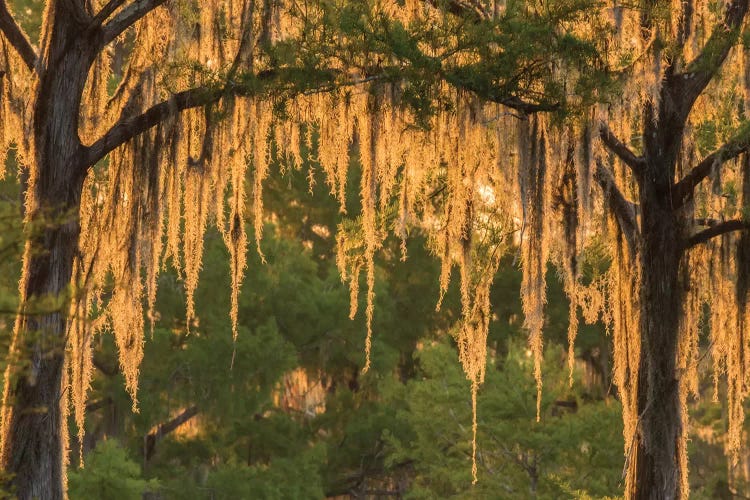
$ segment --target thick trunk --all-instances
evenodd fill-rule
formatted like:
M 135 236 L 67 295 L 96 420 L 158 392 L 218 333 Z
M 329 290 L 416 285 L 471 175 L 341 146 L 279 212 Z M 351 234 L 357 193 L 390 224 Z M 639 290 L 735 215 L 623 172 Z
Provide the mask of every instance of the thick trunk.
M 77 246 L 78 222 L 69 222 L 43 231 L 44 252 L 26 248 L 27 283 L 24 291 L 31 304 L 20 319 L 12 346 L 13 364 L 9 366 L 6 381 L 9 386 L 6 396 L 6 405 L 2 454 L 4 471 L 11 476 L 14 493 L 20 499 L 63 499 L 63 470 L 61 412 L 61 380 L 63 367 L 67 310 L 62 303 L 57 311 L 40 313 L 33 308 L 46 308 L 47 304 L 35 304 L 36 299 L 49 299 L 63 295 L 70 281 L 74 252 Z
M 28 219 L 32 235 L 26 245 L 21 289 L 23 305 L 18 317 L 10 352 L 10 362 L 6 371 L 2 429 L 2 468 L 10 477 L 14 494 L 20 499 L 64 499 L 63 434 L 61 403 L 65 403 L 62 383 L 73 263 L 78 247 L 80 227 L 78 217 L 80 207 L 81 179 L 75 173 L 75 155 L 64 155 L 60 161 L 50 161 L 37 165 L 41 172 L 53 170 L 61 181 L 54 185 L 46 182 L 34 183 L 35 190 L 33 206 Z
M 629 471 L 632 497 L 639 500 L 676 499 L 681 497 L 680 447 L 683 422 L 679 396 L 676 366 L 681 307 L 684 296 L 684 288 L 679 279 L 679 267 L 682 256 L 683 226 L 679 216 L 664 200 L 668 199 L 648 185 L 641 192 L 642 211 L 641 284 L 641 354 L 637 397 L 639 421 L 630 457 L 632 461 Z
M 27 205 L 30 236 L 25 250 L 21 292 L 22 307 L 18 316 L 6 374 L 3 407 L 1 464 L 15 495 L 21 500 L 34 499 L 55 500 L 64 498 L 63 445 L 61 403 L 65 396 L 61 386 L 65 356 L 68 303 L 74 258 L 78 250 L 80 197 L 85 170 L 82 165 L 83 149 L 78 136 L 79 107 L 89 68 L 95 57 L 95 46 L 83 36 L 83 28 L 61 2 L 50 17 L 54 25 L 45 50 L 50 65 L 41 72 L 34 105 L 34 126 L 35 164 L 31 170 L 29 189 L 33 189 Z

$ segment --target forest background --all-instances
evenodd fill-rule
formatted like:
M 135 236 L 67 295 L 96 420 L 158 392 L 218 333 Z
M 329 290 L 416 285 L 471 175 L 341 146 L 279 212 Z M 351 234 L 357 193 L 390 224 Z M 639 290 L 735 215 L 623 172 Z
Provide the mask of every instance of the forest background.
M 490 326 L 487 377 L 478 399 L 478 485 L 471 481 L 471 401 L 469 387 L 456 355 L 451 331 L 461 314 L 457 286 L 450 288 L 440 312 L 434 312 L 439 292 L 439 264 L 424 250 L 423 235 L 411 234 L 408 260 L 402 263 L 398 240 L 389 241 L 378 257 L 372 368 L 363 376 L 365 330 L 364 319 L 348 320 L 349 289 L 342 284 L 335 264 L 334 231 L 342 219 L 337 202 L 326 192 L 319 168 L 308 153 L 300 170 L 273 169 L 265 190 L 267 219 L 263 248 L 266 262 L 251 248 L 245 288 L 240 300 L 238 340 L 234 345 L 229 317 L 230 281 L 227 252 L 218 233 L 208 233 L 193 324 L 185 325 L 185 286 L 173 272 L 160 276 L 156 326 L 146 345 L 140 380 L 139 413 L 133 413 L 110 335 L 97 338 L 94 385 L 87 407 L 87 431 L 83 445 L 85 468 L 78 468 L 77 443 L 72 443 L 69 498 L 321 498 L 325 497 L 486 498 L 617 497 L 623 490 L 622 412 L 611 379 L 611 342 L 601 324 L 582 326 L 577 342 L 573 387 L 568 386 L 567 358 L 568 303 L 553 269 L 549 270 L 542 420 L 536 423 L 535 383 L 518 291 L 521 278 L 517 258 L 504 260 L 492 289 L 493 315 Z M 701 399 L 691 410 L 691 491 L 694 498 L 750 498 L 750 453 L 745 449 L 737 466 L 730 467 L 723 453 L 727 409 L 711 399 L 712 380 L 708 360 L 702 367 Z M 0 187 L 0 298 L 2 347 L 6 348 L 11 334 L 23 240 L 19 181 L 8 177 Z M 37 32 L 41 0 L 16 0 L 13 8 L 28 34 Z M 357 196 L 349 196 L 349 213 L 358 213 Z M 356 175 L 349 179 L 351 193 L 357 193 Z M 7 172 L 16 172 L 11 155 Z M 311 193 L 310 176 L 319 177 Z

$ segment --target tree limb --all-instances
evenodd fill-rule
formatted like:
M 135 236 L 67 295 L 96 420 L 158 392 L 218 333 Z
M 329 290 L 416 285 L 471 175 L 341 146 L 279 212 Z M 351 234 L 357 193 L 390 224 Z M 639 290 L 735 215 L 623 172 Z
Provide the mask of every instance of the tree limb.
M 526 101 L 516 96 L 509 96 L 511 97 L 499 98 L 490 98 L 491 101 L 501 104 L 509 108 L 528 114 L 538 112 L 550 112 L 560 110 L 560 103 L 534 103 Z
M 109 0 L 94 17 L 92 20 L 92 26 L 99 26 L 103 24 L 118 8 L 124 4 L 126 0 Z
M 307 70 L 303 84 L 289 84 L 300 77 L 300 68 L 279 68 L 264 71 L 256 75 L 243 75 L 239 80 L 243 83 L 237 84 L 230 78 L 223 87 L 198 87 L 176 93 L 166 100 L 151 107 L 140 115 L 122 118 L 98 140 L 85 149 L 81 168 L 85 171 L 112 151 L 129 140 L 184 110 L 213 104 L 228 96 L 242 96 L 257 95 L 271 88 L 281 92 L 306 94 L 331 91 L 341 87 L 357 85 L 389 77 L 382 67 L 376 75 L 365 71 L 362 77 L 337 82 L 341 72 L 334 69 L 325 69 L 314 72 Z M 558 104 L 529 103 L 515 96 L 510 96 L 499 91 L 493 93 L 488 97 L 485 90 L 480 96 L 527 114 L 540 111 L 552 111 L 559 108 Z M 469 91 L 480 92 L 461 82 L 453 82 Z M 131 7 L 127 7 L 117 17 L 122 15 Z M 164 0 L 149 0 L 153 4 Z M 233 74 L 238 68 L 232 67 Z
M 487 19 L 491 16 L 478 1 L 474 0 L 428 0 L 430 4 L 437 8 L 443 8 L 448 12 L 454 15 L 459 16 L 472 18 L 477 20 L 483 20 Z
M 639 232 L 637 225 L 635 212 L 632 205 L 624 196 L 617 186 L 614 178 L 610 169 L 605 166 L 600 158 L 596 158 L 596 167 L 593 178 L 600 186 L 604 192 L 605 198 L 609 200 L 609 205 L 614 214 L 630 248 L 631 253 L 635 253 L 637 249 L 637 239 Z
M 153 10 L 166 2 L 166 0 L 135 0 L 123 9 L 110 21 L 103 27 L 103 36 L 101 41 L 102 45 L 106 45 L 115 39 L 127 29 Z
M 336 70 L 322 70 L 315 72 L 307 72 L 305 81 L 301 84 L 293 83 L 300 74 L 298 68 L 278 68 L 280 69 L 265 70 L 256 75 L 242 75 L 239 79 L 242 83 L 236 83 L 230 80 L 222 87 L 197 87 L 173 94 L 170 98 L 151 107 L 139 115 L 120 118 L 116 124 L 99 139 L 85 149 L 81 165 L 86 170 L 115 149 L 134 137 L 146 131 L 167 119 L 185 110 L 210 105 L 230 96 L 249 96 L 271 91 L 302 94 L 335 90 L 342 87 L 358 85 L 385 78 L 385 73 L 343 81 L 336 81 L 336 77 L 341 73 Z
M 743 230 L 750 230 L 750 222 L 742 220 L 736 219 L 721 222 L 710 226 L 706 229 L 700 231 L 689 237 L 685 243 L 684 248 L 688 249 L 700 244 L 708 242 L 712 238 L 731 232 Z
M 741 154 L 750 150 L 750 124 L 743 127 L 735 136 L 735 137 L 707 156 L 677 183 L 674 188 L 675 198 L 677 202 L 676 208 L 678 208 L 691 199 L 695 189 L 699 183 L 707 177 L 715 166 L 736 158 Z
M 38 58 L 36 53 L 24 32 L 13 18 L 8 8 L 5 0 L 0 0 L 0 31 L 2 31 L 6 38 L 20 56 L 29 70 L 33 72 Z
M 442 72 L 442 76 L 448 83 L 457 88 L 466 90 L 472 92 L 482 99 L 503 105 L 507 107 L 521 112 L 527 114 L 538 112 L 548 112 L 560 110 L 560 104 L 555 102 L 549 103 L 542 102 L 536 103 L 526 101 L 517 96 L 512 94 L 506 90 L 495 87 L 489 87 L 482 85 L 472 78 L 467 77 L 461 74 L 461 68 L 448 72 Z
M 85 169 L 95 164 L 109 153 L 129 140 L 153 127 L 170 117 L 175 115 L 181 111 L 214 103 L 222 97 L 222 90 L 211 90 L 204 87 L 199 87 L 174 94 L 169 99 L 153 106 L 141 114 L 136 116 L 121 119 L 97 141 L 87 148 L 83 164 Z
M 613 153 L 627 165 L 628 165 L 635 174 L 641 176 L 644 167 L 645 161 L 642 156 L 637 156 L 629 149 L 627 145 L 617 138 L 606 123 L 602 121 L 599 128 L 599 135 L 602 141 L 609 151 Z
M 161 440 L 165 436 L 174 431 L 199 413 L 198 406 L 192 406 L 187 408 L 175 417 L 168 421 L 159 425 L 144 437 L 144 455 L 147 462 L 153 455 L 157 442 Z
M 715 27 L 699 55 L 689 63 L 683 73 L 673 75 L 672 80 L 674 84 L 675 96 L 679 98 L 682 106 L 682 114 L 686 116 L 697 98 L 703 91 L 724 62 L 730 50 L 739 37 L 740 29 L 748 9 L 748 0 L 734 0 L 727 6 L 723 22 Z

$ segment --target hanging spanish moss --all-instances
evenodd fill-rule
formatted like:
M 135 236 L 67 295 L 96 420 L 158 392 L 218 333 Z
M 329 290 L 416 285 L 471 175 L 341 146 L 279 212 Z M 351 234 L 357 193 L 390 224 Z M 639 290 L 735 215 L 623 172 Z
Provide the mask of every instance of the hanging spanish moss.
M 628 148 L 647 154 L 645 132 L 659 125 L 668 71 L 682 71 L 698 54 L 725 13 L 708 2 L 669 2 L 671 9 L 630 9 L 607 1 L 595 23 L 580 21 L 565 27 L 586 38 L 604 23 L 616 33 L 602 56 L 613 72 L 629 76 L 609 105 L 586 107 L 564 127 L 545 114 L 517 110 L 462 89 L 458 77 L 415 89 L 412 82 L 372 71 L 393 61 L 370 61 L 363 55 L 324 60 L 335 81 L 310 89 L 307 75 L 287 87 L 265 89 L 263 78 L 276 77 L 280 71 L 269 48 L 281 42 L 323 36 L 309 27 L 322 21 L 322 13 L 312 8 L 301 17 L 293 2 L 238 0 L 203 2 L 177 0 L 156 9 L 114 40 L 131 48 L 124 69 L 114 68 L 112 46 L 102 51 L 92 65 L 84 87 L 77 132 L 85 146 L 93 146 L 108 131 L 165 103 L 174 107 L 183 90 L 204 88 L 207 105 L 175 112 L 165 108 L 163 120 L 103 155 L 87 173 L 80 201 L 80 238 L 71 283 L 64 384 L 82 444 L 95 335 L 114 334 L 125 383 L 136 410 L 146 319 L 153 330 L 159 273 L 170 264 L 184 283 L 187 329 L 198 326 L 194 298 L 202 266 L 204 236 L 209 225 L 217 226 L 229 251 L 232 335 L 238 337 L 240 290 L 246 265 L 248 212 L 258 253 L 263 258 L 264 183 L 276 158 L 282 169 L 300 167 L 304 152 L 310 151 L 344 217 L 337 235 L 337 265 L 350 293 L 349 317 L 356 316 L 363 284 L 365 309 L 364 372 L 371 368 L 372 344 L 377 341 L 375 297 L 378 252 L 391 232 L 401 240 L 403 258 L 410 226 L 426 232 L 431 250 L 440 261 L 438 309 L 457 267 L 462 315 L 453 332 L 460 361 L 471 388 L 473 477 L 477 481 L 477 395 L 485 376 L 492 279 L 504 255 L 517 249 L 522 273 L 521 296 L 537 391 L 536 419 L 541 420 L 543 339 L 548 265 L 556 265 L 570 303 L 568 360 L 571 384 L 579 319 L 604 322 L 614 344 L 614 379 L 623 408 L 625 455 L 630 470 L 644 415 L 654 401 L 652 394 L 639 402 L 639 387 L 651 381 L 641 371 L 648 363 L 648 319 L 643 314 L 649 274 L 644 272 L 644 208 L 649 202 L 639 157 Z M 693 236 L 726 220 L 743 220 L 750 195 L 750 163 L 736 154 L 724 166 L 721 149 L 711 165 L 710 183 L 699 184 L 679 209 L 679 231 L 688 243 L 680 250 L 677 283 L 684 293 L 674 363 L 679 371 L 680 436 L 678 446 L 682 491 L 687 493 L 688 398 L 698 394 L 699 337 L 706 307 L 717 399 L 722 382 L 726 385 L 729 420 L 726 449 L 735 460 L 742 442 L 743 406 L 750 382 L 749 298 L 750 238 L 729 232 L 707 242 Z M 715 123 L 738 129 L 750 102 L 747 50 L 737 45 L 730 52 L 720 80 L 698 97 L 677 148 L 671 182 L 687 176 L 691 166 L 733 136 Z M 0 40 L 0 157 L 1 166 L 11 145 L 28 175 L 26 214 L 41 211 L 34 187 L 43 180 L 36 159 L 30 98 L 38 82 L 4 37 Z M 436 2 L 409 1 L 368 3 L 368 16 L 418 26 L 449 26 Z M 451 68 L 475 61 L 476 54 L 461 49 L 454 35 L 444 35 L 445 48 L 424 45 L 420 50 Z M 346 214 L 348 179 L 358 172 L 361 214 Z M 586 276 L 580 263 L 598 251 L 607 266 Z M 561 65 L 548 70 L 574 89 L 578 71 Z M 22 303 L 32 301 L 24 293 L 33 248 L 27 243 L 20 286 Z M 505 10 L 502 2 L 492 2 L 492 9 L 479 11 L 487 19 L 501 18 Z M 665 40 L 679 43 L 682 57 L 667 54 Z M 50 35 L 52 19 L 45 19 L 41 46 Z M 627 473 L 626 494 L 635 491 L 634 474 Z M 413 103 L 415 93 L 426 102 L 427 114 Z M 97 12 L 107 2 L 94 0 L 91 7 Z M 12 408 L 1 411 L 7 423 Z M 531 86 L 530 96 L 545 90 Z M 23 325 L 18 315 L 16 336 Z
M 534 359 L 534 375 L 537 386 L 537 422 L 540 418 L 542 385 L 541 365 L 543 356 L 542 351 L 542 332 L 544 325 L 544 306 L 546 302 L 546 267 L 549 254 L 547 219 L 550 184 L 547 179 L 547 166 L 546 133 L 544 125 L 534 116 L 531 120 L 525 120 L 521 122 L 519 149 L 520 158 L 519 173 L 519 183 L 523 215 L 523 226 L 521 240 L 522 267 L 523 273 L 521 292 L 525 321 L 524 325 L 529 330 L 529 343 Z

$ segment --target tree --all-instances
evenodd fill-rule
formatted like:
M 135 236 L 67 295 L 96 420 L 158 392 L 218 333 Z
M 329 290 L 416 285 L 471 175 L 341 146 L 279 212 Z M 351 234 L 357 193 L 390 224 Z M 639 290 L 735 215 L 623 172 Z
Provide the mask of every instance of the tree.
M 296 159 L 302 122 L 321 128 L 319 152 L 331 188 L 341 194 L 355 117 L 363 162 L 362 195 L 366 257 L 355 262 L 351 282 L 355 285 L 361 268 L 366 269 L 368 288 L 367 326 L 372 324 L 374 291 L 374 253 L 379 245 L 375 225 L 375 184 L 380 182 L 383 205 L 389 197 L 397 171 L 374 173 L 368 156 L 375 151 L 378 121 L 365 119 L 375 102 L 345 89 L 378 81 L 393 90 L 410 77 L 398 99 L 410 108 L 407 121 L 421 126 L 436 102 L 424 94 L 444 82 L 525 113 L 552 107 L 545 93 L 560 94 L 560 89 L 538 87 L 541 77 L 552 73 L 546 62 L 568 37 L 554 29 L 581 12 L 571 7 L 530 18 L 532 38 L 522 39 L 512 34 L 525 12 L 516 10 L 498 20 L 464 2 L 416 2 L 384 9 L 376 2 L 351 8 L 335 2 L 311 4 L 240 1 L 199 3 L 156 0 L 110 1 L 48 0 L 37 48 L 32 45 L 3 0 L 0 4 L 1 84 L 0 151 L 15 145 L 27 177 L 25 196 L 26 225 L 42 228 L 27 234 L 20 288 L 21 298 L 6 376 L 2 424 L 2 467 L 11 474 L 18 498 L 62 498 L 66 451 L 61 442 L 69 395 L 80 433 L 92 366 L 93 333 L 111 329 L 119 349 L 120 365 L 135 408 L 144 329 L 143 302 L 152 313 L 160 264 L 168 260 L 182 273 L 187 291 L 187 323 L 194 319 L 193 297 L 201 261 L 203 235 L 209 218 L 216 222 L 229 248 L 232 280 L 231 315 L 236 326 L 238 295 L 245 263 L 245 170 L 250 159 L 254 167 L 252 203 L 258 240 L 263 229 L 261 186 L 267 172 L 270 135 L 280 150 Z M 478 47 L 501 58 L 490 66 L 478 66 L 464 55 Z M 290 110 L 280 105 L 291 96 L 298 99 L 292 121 L 280 119 Z M 461 36 L 462 20 L 445 17 L 450 12 L 469 16 L 471 29 Z M 421 57 L 422 45 L 431 43 L 441 55 Z M 491 81 L 477 82 L 476 71 L 493 71 Z M 333 117 L 341 112 L 345 129 L 332 130 Z M 483 369 L 471 375 L 477 385 Z M 352 52 L 341 52 L 353 40 Z
M 459 268 L 463 320 L 455 336 L 476 409 L 477 391 L 485 376 L 491 281 L 503 257 L 519 242 L 524 316 L 534 360 L 540 414 L 546 268 L 550 259 L 560 267 L 570 301 L 570 345 L 576 338 L 579 308 L 588 322 L 601 317 L 613 331 L 616 382 L 623 405 L 628 497 L 676 498 L 687 494 L 686 400 L 695 389 L 699 322 L 708 301 L 715 375 L 727 371 L 730 451 L 739 449 L 750 344 L 745 333 L 749 266 L 746 211 L 750 180 L 744 154 L 750 146 L 744 61 L 742 38 L 748 4 L 738 0 L 716 9 L 707 2 L 682 2 L 677 10 L 658 0 L 611 8 L 574 0 L 543 3 L 454 1 L 276 3 L 228 1 L 205 6 L 156 0 L 91 2 L 49 0 L 38 53 L 11 16 L 5 2 L 0 3 L 3 55 L 2 150 L 14 142 L 28 168 L 26 220 L 43 230 L 29 234 L 21 282 L 21 300 L 11 356 L 28 363 L 10 363 L 5 387 L 3 465 L 14 475 L 20 498 L 61 496 L 63 453 L 59 445 L 62 387 L 69 387 L 79 429 L 82 425 L 91 368 L 92 332 L 113 330 L 126 383 L 136 405 L 138 366 L 142 357 L 143 305 L 152 312 L 159 268 L 168 259 L 182 272 L 187 292 L 187 324 L 192 322 L 203 235 L 210 218 L 216 223 L 229 249 L 232 281 L 230 315 L 237 325 L 238 296 L 245 260 L 245 173 L 249 161 L 253 167 L 251 203 L 256 240 L 262 236 L 262 187 L 272 155 L 298 166 L 302 147 L 316 151 L 328 187 L 345 209 L 351 155 L 359 161 L 359 214 L 340 226 L 337 263 L 351 290 L 351 316 L 357 311 L 360 274 L 365 282 L 366 370 L 369 366 L 375 295 L 375 257 L 390 229 L 403 238 L 418 227 L 441 260 L 441 290 L 446 291 L 454 264 Z M 607 271 L 586 273 L 599 259 L 612 261 Z
M 579 38 L 600 19 L 608 36 L 600 38 L 596 57 L 614 81 L 619 94 L 566 82 L 583 99 L 581 113 L 557 124 L 552 117 L 524 114 L 496 119 L 503 111 L 480 105 L 455 112 L 466 121 L 448 122 L 446 129 L 458 129 L 462 140 L 455 150 L 429 156 L 431 162 L 447 164 L 444 212 L 440 223 L 445 237 L 436 239 L 447 277 L 454 261 L 460 266 L 465 324 L 458 336 L 462 362 L 474 386 L 483 379 L 486 337 L 488 269 L 494 269 L 505 242 L 487 237 L 513 229 L 487 214 L 510 214 L 519 220 L 525 322 L 535 356 L 538 391 L 541 395 L 541 356 L 546 262 L 551 259 L 561 270 L 571 303 L 569 342 L 575 340 L 579 306 L 588 321 L 600 316 L 613 332 L 616 383 L 623 405 L 627 473 L 626 496 L 634 498 L 677 498 L 687 496 L 687 399 L 697 393 L 700 324 L 706 319 L 710 326 L 711 354 L 718 397 L 721 374 L 725 373 L 729 419 L 728 450 L 734 459 L 741 445 L 748 382 L 747 297 L 748 269 L 747 206 L 750 195 L 748 106 L 746 1 L 736 0 L 717 8 L 709 2 L 683 2 L 676 6 L 654 0 L 606 8 L 588 24 L 568 19 L 561 28 L 579 36 L 567 48 L 588 51 Z M 485 99 L 492 95 L 482 91 L 499 55 L 479 52 L 469 88 Z M 599 252 L 612 262 L 607 272 L 587 277 L 582 271 Z M 497 11 L 466 3 L 456 8 L 460 15 L 498 16 Z M 504 137 L 493 139 L 481 134 L 488 121 L 496 121 Z M 481 155 L 499 155 L 506 177 L 497 174 Z M 538 15 L 545 9 L 508 3 L 504 14 L 523 8 Z M 416 49 L 405 56 L 413 62 L 430 55 Z M 573 78 L 581 68 L 569 63 L 561 69 Z M 558 14 L 572 5 L 562 2 L 551 9 Z M 593 97 L 601 104 L 588 108 L 586 97 Z M 573 114 L 570 100 L 559 104 Z M 437 133 L 431 144 L 443 139 Z
M 622 142 L 603 120 L 596 125 L 603 153 L 619 162 L 613 174 L 605 157 L 597 157 L 594 176 L 606 194 L 610 211 L 617 222 L 618 244 L 614 266 L 620 268 L 620 300 L 619 322 L 615 321 L 616 381 L 623 399 L 626 426 L 627 492 L 635 498 L 677 498 L 687 495 L 687 396 L 697 393 L 698 334 L 704 303 L 709 305 L 715 377 L 727 372 L 730 452 L 738 452 L 743 418 L 742 402 L 747 388 L 746 297 L 746 219 L 748 160 L 735 161 L 749 148 L 746 110 L 747 80 L 734 70 L 739 61 L 746 61 L 747 54 L 741 39 L 748 6 L 746 1 L 733 1 L 719 11 L 709 11 L 708 3 L 684 4 L 671 12 L 658 2 L 643 2 L 635 13 L 616 12 L 623 37 L 634 34 L 642 55 L 634 64 L 633 79 L 625 85 L 626 100 L 614 103 L 610 113 L 626 142 Z M 714 179 L 714 192 L 700 186 L 710 176 Z M 728 141 L 709 154 L 712 143 L 723 138 Z M 716 193 L 728 197 L 717 202 Z M 638 132 L 630 127 L 641 122 Z
M 398 406 L 398 418 L 406 423 L 406 432 L 386 434 L 388 463 L 411 463 L 414 478 L 409 490 L 410 498 L 484 498 L 498 496 L 505 498 L 596 498 L 616 495 L 621 492 L 621 454 L 622 436 L 619 422 L 621 410 L 615 400 L 588 402 L 577 399 L 560 364 L 560 345 L 548 350 L 544 365 L 549 367 L 543 404 L 545 419 L 540 423 L 535 422 L 534 382 L 529 369 L 530 361 L 521 338 L 510 341 L 508 357 L 498 357 L 488 372 L 488 380 L 479 397 L 479 431 L 481 480 L 472 487 L 469 481 L 469 469 L 460 465 L 466 463 L 470 430 L 464 423 L 470 418 L 466 381 L 462 379 L 453 349 L 443 343 L 431 346 L 420 352 L 420 375 L 397 390 L 402 401 Z M 434 412 L 436 407 L 450 410 Z
M 145 490 L 156 488 L 156 482 L 143 480 L 140 476 L 139 466 L 128 457 L 126 452 L 114 440 L 106 440 L 100 442 L 96 449 L 91 455 L 88 468 L 85 473 L 74 473 L 70 477 L 72 495 L 77 498 L 101 498 L 110 497 L 134 500 L 142 498 Z
M 571 303 L 570 344 L 575 340 L 579 307 L 588 321 L 601 317 L 614 333 L 615 379 L 623 405 L 628 498 L 677 498 L 687 495 L 687 398 L 697 392 L 698 339 L 705 306 L 710 308 L 711 347 L 717 391 L 721 373 L 726 373 L 730 457 L 740 448 L 748 381 L 747 300 L 747 201 L 750 197 L 748 165 L 744 157 L 750 144 L 747 121 L 748 93 L 745 27 L 748 2 L 737 0 L 715 9 L 709 2 L 683 2 L 675 9 L 665 2 L 647 1 L 630 6 L 606 7 L 586 23 L 575 17 L 560 18 L 560 29 L 578 37 L 549 40 L 548 45 L 586 54 L 591 49 L 582 33 L 598 28 L 609 35 L 592 41 L 600 67 L 611 78 L 575 80 L 578 72 L 591 70 L 578 59 L 560 64 L 566 86 L 582 98 L 577 116 L 574 102 L 561 100 L 558 106 L 570 113 L 562 123 L 541 114 L 509 114 L 486 103 L 493 97 L 486 86 L 504 59 L 489 42 L 487 51 L 472 52 L 475 71 L 445 72 L 428 48 L 398 44 L 404 40 L 395 21 L 386 29 L 393 52 L 417 68 L 434 66 L 439 77 L 473 90 L 485 103 L 455 104 L 455 114 L 430 122 L 438 131 L 424 141 L 439 151 L 420 149 L 415 138 L 405 153 L 387 139 L 387 121 L 377 112 L 368 131 L 376 138 L 362 141 L 360 152 L 365 173 L 371 163 L 378 179 L 386 178 L 391 156 L 406 158 L 402 184 L 401 221 L 411 216 L 416 196 L 424 213 L 441 215 L 422 222 L 440 230 L 431 234 L 444 271 L 441 282 L 444 287 L 454 262 L 460 266 L 464 324 L 457 335 L 461 360 L 474 390 L 484 377 L 486 327 L 490 312 L 487 289 L 509 238 L 496 237 L 514 231 L 513 217 L 519 221 L 525 323 L 530 333 L 539 397 L 542 389 L 541 360 L 547 261 L 552 260 L 560 267 Z M 574 5 L 560 1 L 547 10 L 535 5 L 509 3 L 501 14 L 480 3 L 454 5 L 457 16 L 502 19 L 496 28 L 504 34 L 537 28 L 527 17 L 518 25 L 504 24 L 516 10 L 560 16 Z M 364 198 L 361 247 L 366 256 L 377 243 L 378 217 L 370 215 Z M 436 188 L 441 204 L 402 187 L 432 182 L 442 174 L 442 187 Z M 598 253 L 611 262 L 607 271 L 588 277 L 582 271 Z M 412 173 L 418 159 L 446 167 Z M 614 83 L 615 93 L 607 85 L 592 90 L 591 82 Z M 587 97 L 601 102 L 589 108 Z M 453 143 L 450 130 L 461 139 Z M 362 264 L 353 258 L 351 268 Z

